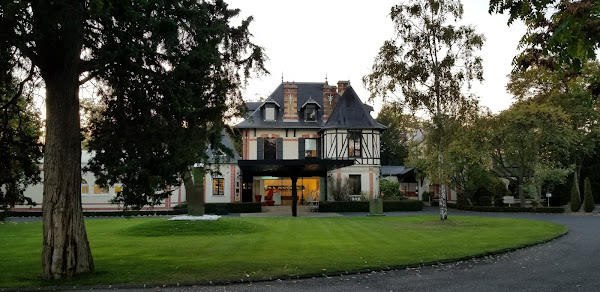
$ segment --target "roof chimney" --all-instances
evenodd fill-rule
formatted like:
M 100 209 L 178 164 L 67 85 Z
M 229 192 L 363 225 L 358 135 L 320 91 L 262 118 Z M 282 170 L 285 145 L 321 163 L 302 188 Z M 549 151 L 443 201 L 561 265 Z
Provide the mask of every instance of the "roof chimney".
M 340 96 L 343 95 L 343 94 L 348 86 L 350 85 L 350 81 L 338 81 L 338 89 L 337 89 Z
M 333 111 L 333 110 L 337 104 L 338 99 L 338 95 L 336 91 L 337 87 L 333 85 L 328 85 L 327 82 L 326 82 L 323 88 L 323 120 L 326 121 L 331 115 Z
M 283 105 L 284 111 L 283 122 L 298 122 L 298 86 L 293 81 L 291 85 L 288 81 L 287 81 L 284 87 L 284 100 Z

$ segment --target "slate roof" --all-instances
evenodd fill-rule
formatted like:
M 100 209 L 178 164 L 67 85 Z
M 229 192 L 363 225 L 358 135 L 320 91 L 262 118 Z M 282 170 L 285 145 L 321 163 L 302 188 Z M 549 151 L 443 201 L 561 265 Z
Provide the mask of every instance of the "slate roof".
M 276 121 L 264 121 L 262 115 L 261 108 L 264 103 L 252 102 L 245 103 L 249 111 L 249 116 L 243 121 L 235 126 L 235 128 L 285 128 L 314 129 L 337 128 L 368 129 L 386 129 L 386 127 L 378 123 L 371 117 L 370 113 L 373 109 L 371 106 L 364 104 L 356 94 L 352 87 L 348 86 L 343 95 L 337 97 L 338 101 L 337 105 L 328 121 L 323 122 L 323 88 L 326 83 L 320 82 L 294 82 L 298 89 L 297 105 L 299 110 L 308 103 L 316 103 L 319 109 L 317 117 L 317 121 L 305 121 L 302 115 L 302 111 L 298 112 L 298 122 L 284 122 L 283 119 L 284 112 L 282 108 L 286 106 L 288 101 L 284 99 L 284 87 L 285 83 L 281 83 L 268 97 L 266 101 L 273 101 L 282 107 L 277 112 Z
M 382 166 L 381 165 L 380 170 L 382 176 L 394 176 L 403 175 L 413 170 L 414 169 L 410 167 L 400 166 Z
M 276 121 L 264 121 L 261 113 L 260 106 L 256 107 L 255 103 L 247 103 L 247 106 L 250 112 L 254 109 L 245 120 L 233 127 L 236 128 L 314 128 L 316 129 L 321 128 L 321 123 L 323 112 L 322 110 L 318 111 L 317 122 L 306 122 L 301 115 L 301 112 L 298 113 L 299 117 L 298 122 L 283 122 L 284 111 L 281 109 L 277 111 Z M 322 95 L 324 83 L 318 82 L 297 82 L 294 84 L 298 86 L 298 94 L 297 103 L 298 109 L 310 99 L 316 103 L 321 109 L 323 105 Z M 269 96 L 266 100 L 272 100 L 282 107 L 288 104 L 284 97 L 284 87 L 285 83 L 281 83 Z
M 260 102 L 245 102 L 246 106 L 250 114 L 257 109 L 264 103 Z
M 223 130 L 221 134 L 221 144 L 227 148 L 232 152 L 233 156 L 229 155 L 224 155 L 217 158 L 215 155 L 210 149 L 206 151 L 208 157 L 208 161 L 212 163 L 228 163 L 237 164 L 237 161 L 241 159 L 227 133 Z
M 369 113 L 369 109 L 366 108 L 351 86 L 348 86 L 343 95 L 339 98 L 336 106 L 328 121 L 324 126 L 323 129 L 329 129 L 333 128 L 344 129 L 379 129 L 383 130 L 387 128 L 374 120 Z

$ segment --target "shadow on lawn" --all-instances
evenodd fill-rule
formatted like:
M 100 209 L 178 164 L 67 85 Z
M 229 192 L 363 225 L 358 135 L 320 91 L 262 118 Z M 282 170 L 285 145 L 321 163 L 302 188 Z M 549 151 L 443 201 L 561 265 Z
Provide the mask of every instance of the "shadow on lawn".
M 263 231 L 265 227 L 259 224 L 238 220 L 226 218 L 222 218 L 215 221 L 178 221 L 158 220 L 143 222 L 134 226 L 129 227 L 120 231 L 120 235 L 149 237 L 168 236 L 208 236 L 223 235 L 246 234 Z

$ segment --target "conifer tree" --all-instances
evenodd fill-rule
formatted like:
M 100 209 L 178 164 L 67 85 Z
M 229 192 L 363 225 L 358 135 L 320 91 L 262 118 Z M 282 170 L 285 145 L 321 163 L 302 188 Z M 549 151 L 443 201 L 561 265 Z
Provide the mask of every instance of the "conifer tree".
M 585 212 L 590 212 L 594 211 L 595 207 L 594 201 L 592 193 L 590 181 L 589 177 L 586 177 L 584 181 L 584 199 L 583 208 Z

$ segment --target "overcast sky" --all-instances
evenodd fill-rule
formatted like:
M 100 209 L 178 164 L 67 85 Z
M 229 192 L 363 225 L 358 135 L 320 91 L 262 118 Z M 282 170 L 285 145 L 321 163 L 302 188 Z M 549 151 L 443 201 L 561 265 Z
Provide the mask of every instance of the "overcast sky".
M 369 94 L 361 80 L 363 76 L 369 74 L 375 57 L 384 41 L 394 36 L 393 24 L 389 16 L 390 8 L 401 1 L 383 0 L 366 1 L 350 0 L 315 0 L 293 1 L 259 0 L 227 0 L 231 8 L 240 8 L 242 17 L 253 16 L 254 21 L 249 28 L 253 36 L 253 42 L 265 48 L 268 59 L 266 67 L 272 74 L 251 80 L 243 95 L 246 100 L 256 100 L 261 97 L 266 97 L 280 84 L 283 75 L 283 81 L 310 82 L 324 82 L 327 74 L 329 83 L 333 84 L 340 80 L 350 80 L 351 84 L 363 101 L 367 101 Z M 507 76 L 510 72 L 512 60 L 517 51 L 518 41 L 525 31 L 525 26 L 520 22 L 508 27 L 506 23 L 508 15 L 489 15 L 487 0 L 463 0 L 464 12 L 463 23 L 475 25 L 477 32 L 485 34 L 486 40 L 480 54 L 483 58 L 485 82 L 475 85 L 473 92 L 481 98 L 481 103 L 495 112 L 508 108 L 512 102 L 512 98 L 506 91 Z M 379 111 L 380 102 L 373 105 Z

